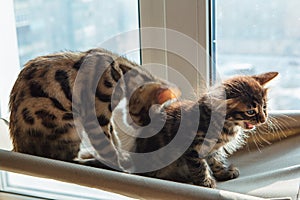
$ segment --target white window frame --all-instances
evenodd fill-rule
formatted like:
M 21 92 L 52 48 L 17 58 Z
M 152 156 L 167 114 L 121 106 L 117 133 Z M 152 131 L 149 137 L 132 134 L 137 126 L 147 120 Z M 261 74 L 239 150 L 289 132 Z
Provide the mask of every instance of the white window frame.
M 2 27 L 1 32 L 0 42 L 1 46 L 0 51 L 0 60 L 3 61 L 0 70 L 0 83 L 1 87 L 0 94 L 1 103 L 0 110 L 1 108 L 0 116 L 8 119 L 8 109 L 7 104 L 8 106 L 10 92 L 14 82 L 15 81 L 20 69 L 19 66 L 19 61 L 17 39 L 16 28 L 15 17 L 14 13 L 13 0 L 7 0 L 5 1 L 0 1 L 0 26 Z M 9 70 L 6 68 L 9 67 Z
M 210 7 L 211 1 L 207 0 L 191 0 L 187 1 L 177 0 L 164 0 L 156 1 L 140 0 L 140 28 L 154 27 L 170 29 L 186 35 L 197 42 L 206 52 L 207 56 L 197 60 L 197 77 L 188 77 L 189 75 L 182 66 L 184 66 L 184 63 L 169 52 L 165 51 L 160 51 L 148 49 L 143 49 L 143 45 L 149 42 L 149 38 L 143 39 L 143 31 L 141 32 L 141 36 L 142 62 L 144 65 L 150 63 L 157 63 L 174 68 L 187 77 L 197 93 L 197 92 L 205 90 L 210 83 L 211 77 L 211 69 L 212 61 L 210 53 L 211 51 L 211 42 L 210 25 L 211 5 Z M 157 36 L 155 37 L 160 38 L 160 43 L 167 45 L 168 40 L 166 35 Z M 167 71 L 162 77 L 168 79 Z M 204 88 L 199 88 L 199 86 L 204 84 Z M 179 11 L 181 15 L 177 15 Z M 157 42 L 154 37 L 154 42 Z

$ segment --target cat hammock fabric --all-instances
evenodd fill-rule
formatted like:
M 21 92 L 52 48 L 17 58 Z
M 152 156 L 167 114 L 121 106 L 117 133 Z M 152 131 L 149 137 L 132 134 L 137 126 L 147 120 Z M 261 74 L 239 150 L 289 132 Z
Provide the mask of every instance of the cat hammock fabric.
M 8 171 L 41 177 L 55 179 L 87 186 L 125 195 L 137 199 L 241 199 L 245 200 L 250 199 L 264 199 L 268 198 L 293 199 L 299 199 L 300 167 L 300 145 L 299 147 L 300 139 L 299 131 L 290 131 L 288 137 L 267 146 L 258 148 L 246 148 L 234 154 L 230 159 L 239 167 L 241 174 L 237 179 L 224 182 L 219 182 L 217 189 L 213 189 L 161 180 L 139 176 L 115 172 L 69 163 L 17 153 L 9 151 L 11 147 L 9 144 L 8 130 L 6 124 L 1 121 L 0 126 L 0 133 L 1 137 L 0 144 L 0 170 Z

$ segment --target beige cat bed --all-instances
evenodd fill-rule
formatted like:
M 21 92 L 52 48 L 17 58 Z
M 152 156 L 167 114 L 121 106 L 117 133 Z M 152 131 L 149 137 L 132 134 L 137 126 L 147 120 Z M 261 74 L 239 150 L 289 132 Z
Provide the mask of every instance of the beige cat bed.
M 139 199 L 242 199 L 255 199 L 289 197 L 279 199 L 295 199 L 299 198 L 300 170 L 300 134 L 299 134 L 297 114 L 289 113 L 295 119 L 290 125 L 290 130 L 287 132 L 288 136 L 280 141 L 272 141 L 274 144 L 263 147 L 257 148 L 253 145 L 236 153 L 230 158 L 240 170 L 240 176 L 236 179 L 224 182 L 219 182 L 217 189 L 211 189 L 195 186 L 150 178 L 98 169 L 84 166 L 27 155 L 6 151 L 11 149 L 11 145 L 8 133 L 7 125 L 2 121 L 0 121 L 0 169 L 2 170 L 65 181 L 105 190 Z

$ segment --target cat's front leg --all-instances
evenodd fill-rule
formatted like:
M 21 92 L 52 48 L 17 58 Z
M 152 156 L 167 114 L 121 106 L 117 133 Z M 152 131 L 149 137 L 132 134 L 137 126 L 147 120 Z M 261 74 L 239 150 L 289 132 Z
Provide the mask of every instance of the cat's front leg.
M 209 166 L 207 162 L 204 158 L 199 158 L 198 153 L 195 152 L 197 151 L 191 151 L 193 152 L 187 154 L 186 157 L 186 161 L 189 171 L 191 175 L 193 184 L 207 187 L 211 188 L 215 188 L 216 186 L 216 182 L 212 175 L 212 173 Z
M 209 163 L 210 168 L 212 171 L 215 178 L 219 181 L 225 181 L 237 178 L 239 176 L 239 172 L 238 168 L 234 167 L 233 165 L 229 165 L 225 156 L 225 155 L 222 154 L 222 152 L 215 152 L 214 154 L 210 155 L 206 158 L 208 165 Z

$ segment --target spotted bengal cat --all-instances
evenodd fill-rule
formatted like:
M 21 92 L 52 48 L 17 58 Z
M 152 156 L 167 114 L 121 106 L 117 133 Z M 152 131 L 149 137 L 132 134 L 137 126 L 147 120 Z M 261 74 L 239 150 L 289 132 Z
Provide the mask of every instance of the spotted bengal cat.
M 140 124 L 147 116 L 140 110 L 147 111 L 154 104 L 160 104 L 170 98 L 179 95 L 179 91 L 172 85 L 153 76 L 148 72 L 129 60 L 112 53 L 103 49 L 92 49 L 85 52 L 64 52 L 38 57 L 28 62 L 20 73 L 11 92 L 10 101 L 10 109 L 11 113 L 9 125 L 14 151 L 67 161 L 72 161 L 78 156 L 83 130 L 87 133 L 91 143 L 98 152 L 95 157 L 111 167 L 121 170 L 128 170 L 132 167 L 130 161 L 125 152 L 121 151 L 121 147 L 118 137 L 114 132 L 111 122 L 112 112 L 122 98 L 129 99 L 136 88 L 138 93 L 132 101 L 138 104 L 131 108 L 130 113 L 143 113 L 132 117 L 135 123 Z M 155 93 L 146 93 L 154 87 Z M 144 99 L 145 93 L 149 97 Z

